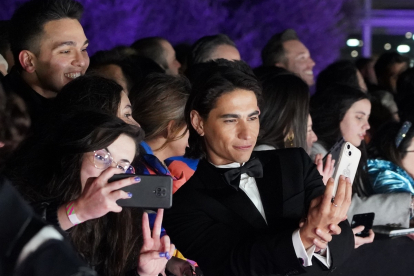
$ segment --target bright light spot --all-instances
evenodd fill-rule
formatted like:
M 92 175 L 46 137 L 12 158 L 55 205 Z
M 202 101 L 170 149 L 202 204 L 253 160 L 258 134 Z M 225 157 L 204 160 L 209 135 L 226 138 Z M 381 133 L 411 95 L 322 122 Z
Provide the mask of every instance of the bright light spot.
M 351 52 L 351 56 L 355 58 L 356 57 L 358 57 L 358 51 L 354 50 Z
M 410 46 L 406 45 L 400 45 L 397 47 L 397 51 L 400 53 L 408 53 L 410 50 Z
M 359 40 L 359 45 L 357 46 L 362 47 L 363 47 L 364 44 L 362 40 Z
M 390 50 L 391 48 L 391 44 L 390 43 L 386 43 L 384 46 L 385 51 L 386 50 Z
M 347 43 L 347 46 L 351 47 L 355 47 L 359 45 L 359 40 L 357 39 L 348 39 L 346 43 Z
M 407 39 L 411 39 L 413 36 L 414 35 L 410 32 L 407 32 L 405 35 L 405 36 Z

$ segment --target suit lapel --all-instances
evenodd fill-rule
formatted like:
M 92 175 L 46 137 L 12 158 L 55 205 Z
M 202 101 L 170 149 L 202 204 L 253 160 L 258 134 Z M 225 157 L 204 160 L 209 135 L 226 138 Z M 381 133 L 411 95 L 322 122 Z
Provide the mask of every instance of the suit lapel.
M 240 189 L 237 191 L 225 182 L 224 178 L 216 171 L 212 165 L 203 160 L 199 164 L 196 172 L 199 176 L 202 182 L 204 182 L 203 191 L 230 210 L 232 215 L 237 215 L 254 228 L 257 229 L 266 229 L 267 225 L 264 219 L 260 213 L 247 195 Z

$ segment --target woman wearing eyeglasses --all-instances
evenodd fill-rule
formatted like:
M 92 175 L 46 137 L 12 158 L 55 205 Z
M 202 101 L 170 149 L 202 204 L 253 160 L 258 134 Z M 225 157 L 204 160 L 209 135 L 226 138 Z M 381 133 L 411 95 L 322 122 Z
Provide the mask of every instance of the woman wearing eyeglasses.
M 372 159 L 368 159 L 368 170 L 374 193 L 398 193 L 405 192 L 414 194 L 414 142 L 414 128 L 411 122 L 407 121 L 401 123 L 395 122 L 390 122 L 384 125 L 376 134 L 371 141 L 369 148 L 369 152 Z
M 82 112 L 78 111 L 73 114 L 66 114 L 57 119 L 49 126 L 47 135 L 33 137 L 33 146 L 26 152 L 19 151 L 19 165 L 10 173 L 10 178 L 24 196 L 37 210 L 41 210 L 43 205 L 54 204 L 57 212 L 47 212 L 46 220 L 59 224 L 62 229 L 66 230 L 74 246 L 83 258 L 101 275 L 149 275 L 153 276 L 163 271 L 167 262 L 167 257 L 173 254 L 174 246 L 170 244 L 168 236 L 160 238 L 159 234 L 163 212 L 158 213 L 152 236 L 149 227 L 148 218 L 145 213 L 140 227 L 142 212 L 139 208 L 122 208 L 115 203 L 119 199 L 127 199 L 135 196 L 118 189 L 130 185 L 139 185 L 140 178 L 135 176 L 108 184 L 108 179 L 115 174 L 133 172 L 131 164 L 135 156 L 141 130 L 139 127 L 127 124 L 115 116 L 89 111 Z

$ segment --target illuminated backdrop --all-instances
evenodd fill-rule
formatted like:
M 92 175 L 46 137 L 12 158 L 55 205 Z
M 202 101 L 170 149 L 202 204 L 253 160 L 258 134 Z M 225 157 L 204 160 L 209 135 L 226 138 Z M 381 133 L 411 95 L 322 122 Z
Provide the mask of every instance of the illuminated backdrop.
M 90 43 L 89 53 L 91 54 L 98 50 L 106 50 L 118 45 L 128 45 L 137 39 L 148 36 L 163 36 L 174 44 L 183 42 L 192 43 L 201 36 L 219 33 L 225 33 L 236 42 L 243 59 L 254 67 L 260 65 L 260 51 L 267 41 L 274 33 L 279 32 L 287 28 L 292 28 L 296 30 L 300 38 L 309 49 L 313 58 L 317 64 L 316 71 L 320 71 L 324 67 L 338 58 L 340 53 L 340 48 L 344 46 L 347 35 L 346 28 L 353 20 L 354 0 L 211 0 L 79 0 L 86 7 L 82 23 Z M 26 1 L 18 0 L 0 1 L 0 19 L 9 19 L 17 5 Z

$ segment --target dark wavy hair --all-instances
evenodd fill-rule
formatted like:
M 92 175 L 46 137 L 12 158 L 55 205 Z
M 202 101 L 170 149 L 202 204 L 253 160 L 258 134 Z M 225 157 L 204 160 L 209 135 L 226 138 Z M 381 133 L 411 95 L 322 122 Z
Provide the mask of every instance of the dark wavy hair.
M 184 127 L 187 128 L 187 123 L 184 116 L 184 109 L 191 89 L 189 81 L 184 76 L 174 76 L 158 73 L 153 73 L 146 77 L 132 89 L 129 96 L 133 107 L 133 115 L 145 131 L 145 139 L 150 140 L 164 133 L 167 128 L 170 121 L 174 122 L 171 127 L 171 132 L 164 144 L 160 149 L 164 148 L 168 143 L 180 139 L 184 134 L 179 136 L 178 134 Z
M 214 108 L 219 97 L 226 93 L 232 92 L 236 89 L 242 89 L 251 91 L 255 94 L 260 107 L 261 99 L 261 87 L 252 70 L 244 61 L 230 61 L 222 59 L 217 60 L 198 64 L 191 67 L 190 74 L 188 75 L 192 85 L 191 93 L 185 108 L 185 117 L 190 128 L 189 147 L 186 156 L 193 158 L 197 158 L 206 157 L 204 137 L 200 136 L 191 125 L 191 121 L 190 114 L 192 110 L 196 110 L 203 119 L 207 119 L 211 110 Z
M 306 138 L 307 130 L 307 123 L 309 112 L 309 104 L 310 98 L 308 85 L 299 77 L 286 71 L 283 74 L 280 69 L 276 67 L 268 68 L 267 73 L 259 77 L 263 88 L 263 102 L 261 107 L 260 122 L 260 130 L 257 144 L 260 145 L 262 144 L 274 146 L 276 148 L 285 148 L 285 138 L 291 130 L 294 134 L 293 147 L 301 147 L 307 150 Z
M 402 160 L 407 154 L 407 150 L 410 146 L 414 135 L 414 127 L 412 126 L 407 132 L 397 148 L 395 141 L 404 122 L 398 122 L 392 121 L 383 125 L 377 132 L 370 142 L 368 146 L 368 154 L 370 158 L 377 159 L 384 159 L 392 162 L 402 168 Z
M 327 89 L 332 86 L 341 85 L 347 85 L 352 87 L 356 89 L 360 89 L 357 76 L 357 68 L 351 61 L 347 60 L 341 60 L 331 64 L 319 73 L 316 83 L 316 93 L 323 93 Z
M 127 124 L 115 116 L 92 111 L 85 111 L 72 114 L 65 114 L 48 127 L 48 132 L 32 137 L 31 146 L 28 150 L 18 150 L 10 163 L 7 175 L 29 203 L 54 202 L 59 206 L 76 199 L 81 195 L 82 185 L 80 181 L 81 165 L 85 153 L 105 148 L 111 144 L 122 134 L 129 136 L 134 140 L 137 147 L 140 128 Z M 87 221 L 72 228 L 69 232 L 72 242 L 79 253 L 85 258 L 87 262 L 103 275 L 123 275 L 126 271 L 135 268 L 141 245 L 140 228 L 141 210 L 125 208 L 121 213 L 110 213 L 100 218 Z
M 330 88 L 320 95 L 316 94 L 311 98 L 310 105 L 310 112 L 313 122 L 313 129 L 318 138 L 318 142 L 328 150 L 342 137 L 340 128 L 340 124 L 346 113 L 354 103 L 364 99 L 370 100 L 368 95 L 357 89 L 347 86 L 338 85 Z M 367 155 L 364 142 L 363 140 L 359 148 L 361 150 L 362 156 L 354 182 L 353 187 L 353 191 L 359 195 L 369 195 L 373 193 L 372 188 L 369 182 L 366 165 Z
M 73 112 L 75 110 L 94 109 L 117 116 L 119 106 L 121 99 L 121 91 L 124 89 L 114 81 L 100 76 L 85 75 L 77 78 L 65 85 L 54 100 L 53 110 L 56 114 L 69 113 Z

